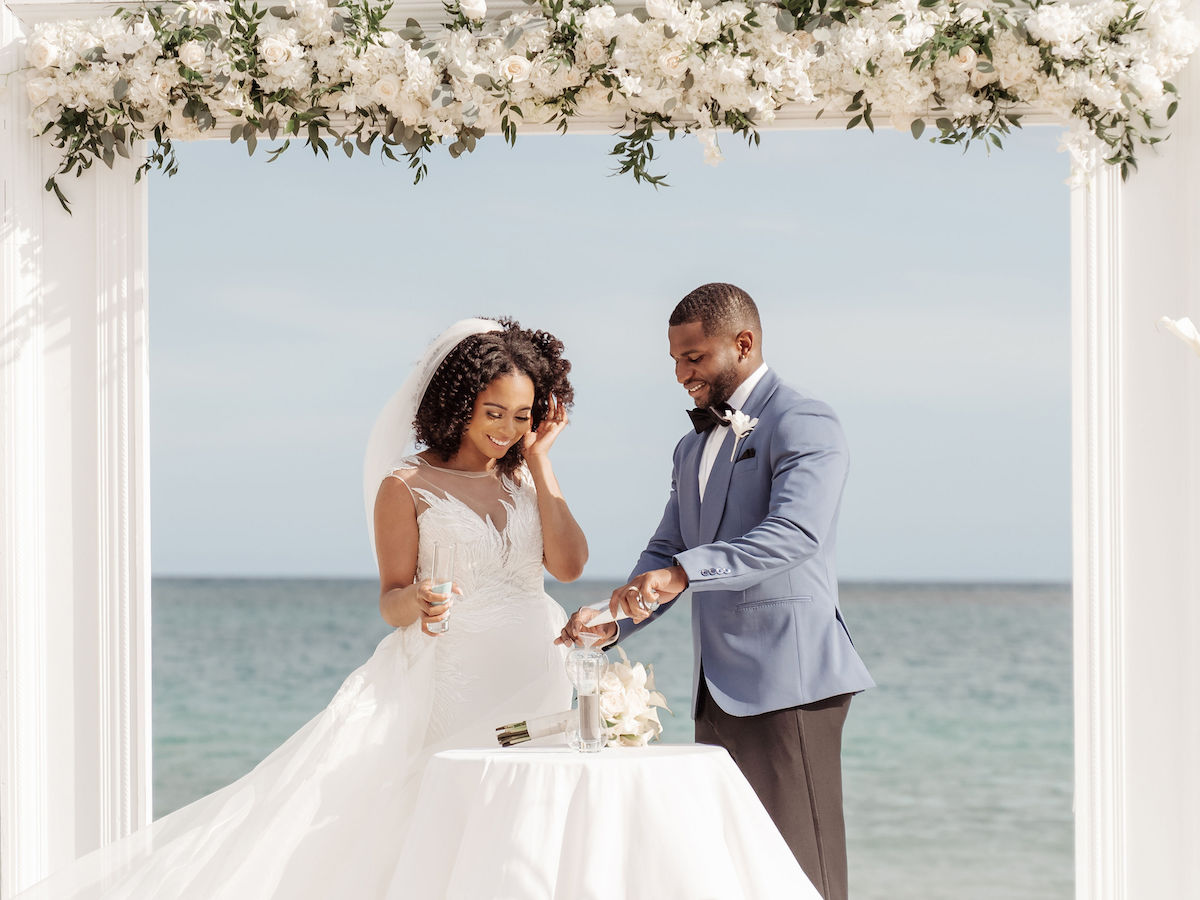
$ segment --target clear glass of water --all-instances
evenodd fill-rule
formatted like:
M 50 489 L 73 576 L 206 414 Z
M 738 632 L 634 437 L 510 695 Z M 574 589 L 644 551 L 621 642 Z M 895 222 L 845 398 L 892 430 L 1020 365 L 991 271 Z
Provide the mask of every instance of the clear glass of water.
M 453 579 L 456 563 L 456 544 L 439 542 L 434 545 L 431 572 L 432 590 L 436 595 L 445 598 L 437 602 L 444 603 L 450 602 L 452 591 Z M 449 628 L 449 617 L 439 621 L 426 626 L 431 633 L 445 633 Z

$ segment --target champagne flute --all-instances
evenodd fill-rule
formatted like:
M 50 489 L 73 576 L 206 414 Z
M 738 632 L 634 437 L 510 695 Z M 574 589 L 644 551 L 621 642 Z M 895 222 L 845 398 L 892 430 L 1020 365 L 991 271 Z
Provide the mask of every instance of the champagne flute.
M 445 599 L 435 602 L 439 605 L 449 602 L 452 594 L 453 578 L 456 562 L 456 545 L 452 543 L 436 542 L 433 547 L 431 572 L 432 592 Z M 439 622 L 430 623 L 427 627 L 429 632 L 438 634 L 445 633 L 449 628 L 448 616 Z

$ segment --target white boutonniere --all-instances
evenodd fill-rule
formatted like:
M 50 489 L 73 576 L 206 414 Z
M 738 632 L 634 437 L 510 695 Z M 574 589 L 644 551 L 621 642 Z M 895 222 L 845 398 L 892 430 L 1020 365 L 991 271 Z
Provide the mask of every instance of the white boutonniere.
M 752 418 L 740 410 L 733 410 L 727 414 L 729 427 L 735 435 L 735 439 L 731 453 L 731 462 L 735 461 L 738 444 L 741 439 L 749 435 L 754 429 L 758 422 L 758 418 Z

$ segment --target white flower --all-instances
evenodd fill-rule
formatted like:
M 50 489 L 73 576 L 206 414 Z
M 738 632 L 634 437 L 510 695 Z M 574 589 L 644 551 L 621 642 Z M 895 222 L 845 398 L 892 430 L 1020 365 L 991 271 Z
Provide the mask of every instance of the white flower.
M 641 746 L 658 737 L 662 731 L 656 707 L 668 708 L 665 697 L 653 689 L 653 671 L 640 663 L 631 664 L 623 649 L 618 647 L 622 662 L 610 664 L 599 682 L 601 712 L 606 726 L 606 741 L 608 745 Z
M 528 59 L 520 55 L 511 55 L 500 62 L 500 76 L 517 83 L 528 80 L 532 67 Z
M 460 0 L 459 5 L 463 15 L 472 20 L 480 20 L 485 17 L 487 10 L 487 6 L 485 0 Z
M 727 414 L 729 422 L 729 427 L 735 436 L 731 457 L 731 463 L 735 458 L 738 442 L 752 432 L 758 423 L 758 418 L 752 418 L 740 410 L 735 410 Z
M 674 14 L 679 13 L 679 6 L 672 0 L 646 0 L 645 5 L 646 12 L 651 18 L 658 19 L 668 19 Z
M 607 52 L 605 46 L 600 41 L 592 40 L 587 43 L 584 48 L 584 58 L 589 65 L 595 65 L 599 64 L 607 59 Z
M 704 147 L 704 162 L 706 165 L 715 166 L 719 165 L 724 159 L 718 143 L 716 132 L 711 129 L 702 129 L 697 134 L 698 138 Z
M 1200 355 L 1200 332 L 1187 316 L 1176 321 L 1165 316 L 1159 320 L 1158 324 L 1163 327 L 1189 345 L 1197 355 Z
M 173 85 L 164 74 L 156 72 L 150 78 L 148 84 L 151 96 L 163 103 L 170 102 L 170 91 Z
M 953 64 L 963 72 L 970 72 L 975 68 L 977 60 L 977 55 L 975 50 L 969 46 L 963 46 L 951 60 Z
M 179 47 L 178 52 L 178 57 L 181 64 L 190 69 L 197 70 L 203 64 L 206 57 L 205 48 L 203 44 L 197 41 L 188 41 Z
M 191 11 L 195 23 L 202 25 L 213 23 L 215 19 L 215 13 L 216 9 L 213 3 L 205 2 L 189 2 L 184 4 L 184 8 Z
M 683 75 L 687 68 L 687 58 L 681 51 L 674 49 L 669 49 L 658 56 L 658 68 L 669 77 L 678 77 Z
M 376 102 L 387 107 L 395 103 L 402 94 L 404 85 L 399 76 L 394 74 L 387 74 L 378 79 L 372 87 L 372 96 Z
M 48 78 L 32 78 L 28 80 L 26 87 L 27 93 L 31 106 L 37 107 L 46 102 L 54 93 L 54 83 L 52 79 Z
M 53 44 L 42 38 L 38 38 L 31 43 L 26 55 L 28 63 L 35 69 L 44 69 L 55 65 L 60 57 L 59 49 Z
M 283 38 L 276 35 L 268 35 L 259 44 L 258 52 L 260 58 L 267 67 L 276 69 L 287 63 L 293 57 L 293 45 Z

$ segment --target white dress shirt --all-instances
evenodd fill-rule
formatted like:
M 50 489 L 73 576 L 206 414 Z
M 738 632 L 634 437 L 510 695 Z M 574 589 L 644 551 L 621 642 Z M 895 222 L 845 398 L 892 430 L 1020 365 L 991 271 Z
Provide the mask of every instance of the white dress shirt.
M 702 501 L 706 486 L 718 452 L 728 431 L 728 425 L 717 425 L 710 430 L 700 458 L 699 473 L 699 493 Z M 736 388 L 727 402 L 734 410 L 740 410 L 755 387 L 768 370 L 768 366 L 764 362 Z

